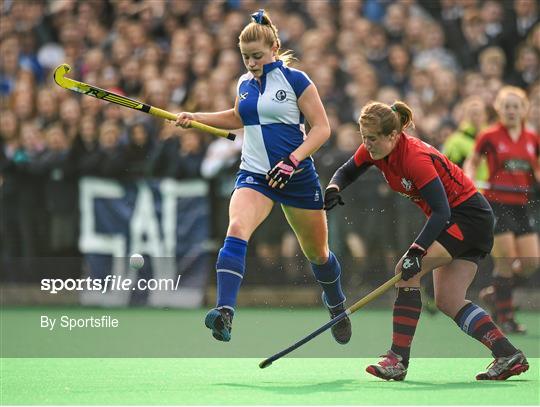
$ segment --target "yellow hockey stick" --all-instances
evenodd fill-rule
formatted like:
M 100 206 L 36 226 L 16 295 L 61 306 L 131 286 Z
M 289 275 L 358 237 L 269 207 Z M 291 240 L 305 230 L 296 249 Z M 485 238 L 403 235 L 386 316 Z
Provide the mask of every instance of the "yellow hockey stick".
M 110 102 L 119 105 L 130 108 L 165 119 L 175 121 L 176 115 L 167 111 L 108 91 L 88 84 L 64 77 L 72 68 L 67 64 L 61 64 L 54 70 L 54 79 L 57 84 L 63 88 Z M 206 125 L 192 120 L 190 123 L 191 127 L 211 134 L 231 140 L 235 139 L 236 135 L 225 130 Z

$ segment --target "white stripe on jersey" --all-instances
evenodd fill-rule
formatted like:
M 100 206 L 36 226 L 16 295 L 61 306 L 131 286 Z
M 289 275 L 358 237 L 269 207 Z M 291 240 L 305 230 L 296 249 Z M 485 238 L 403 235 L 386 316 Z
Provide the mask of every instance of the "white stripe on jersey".
M 260 122 L 261 125 L 278 123 L 289 124 L 300 124 L 300 117 L 301 113 L 297 103 L 297 99 L 294 90 L 280 69 L 274 69 L 267 74 L 266 88 L 264 94 L 259 96 L 257 108 Z M 284 91 L 286 95 L 285 99 L 281 102 L 278 98 L 282 98 L 283 93 L 277 94 Z
M 241 169 L 260 174 L 266 174 L 269 169 L 270 171 L 270 164 L 263 138 L 261 126 L 258 125 L 244 126 L 244 139 L 242 149 L 242 154 L 240 168 Z

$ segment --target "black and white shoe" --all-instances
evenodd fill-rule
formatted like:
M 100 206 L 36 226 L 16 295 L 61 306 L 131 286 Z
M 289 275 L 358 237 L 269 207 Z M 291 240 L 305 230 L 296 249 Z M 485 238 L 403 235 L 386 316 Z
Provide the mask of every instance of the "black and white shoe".
M 331 332 L 333 336 L 337 343 L 341 344 L 345 344 L 349 342 L 352 335 L 352 329 L 351 322 L 348 316 L 347 316 L 331 327 Z M 327 302 L 325 296 L 324 291 L 322 294 L 322 299 L 324 304 L 327 308 L 329 312 L 332 320 L 333 319 L 346 310 L 343 304 L 340 304 L 334 307 L 330 307 Z
M 233 312 L 226 308 L 215 308 L 210 310 L 207 314 L 205 318 L 205 326 L 212 330 L 212 336 L 217 340 L 226 342 L 230 341 L 231 337 L 232 326 Z

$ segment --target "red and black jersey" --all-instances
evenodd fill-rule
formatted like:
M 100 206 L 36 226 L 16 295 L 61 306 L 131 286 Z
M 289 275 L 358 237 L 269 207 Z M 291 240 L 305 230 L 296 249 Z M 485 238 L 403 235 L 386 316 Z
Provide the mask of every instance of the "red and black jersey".
M 359 147 L 354 156 L 354 161 L 357 167 L 375 165 L 383 174 L 390 187 L 395 191 L 408 197 L 420 207 L 426 216 L 430 216 L 431 210 L 418 191 L 437 177 L 440 178 L 447 196 L 450 208 L 454 208 L 465 201 L 477 192 L 473 182 L 465 175 L 461 169 L 440 152 L 432 146 L 406 134 L 402 133 L 395 147 L 389 155 L 379 160 L 373 160 L 363 144 Z
M 489 182 L 493 189 L 487 190 L 484 194 L 489 201 L 507 204 L 525 205 L 529 200 L 526 192 L 508 192 L 509 187 L 523 190 L 530 189 L 534 182 L 533 172 L 536 167 L 539 153 L 539 140 L 538 135 L 524 128 L 516 142 L 512 139 L 507 129 L 499 123 L 482 132 L 478 137 L 475 147 L 475 152 L 486 157 L 489 171 Z M 497 186 L 506 191 L 497 190 Z

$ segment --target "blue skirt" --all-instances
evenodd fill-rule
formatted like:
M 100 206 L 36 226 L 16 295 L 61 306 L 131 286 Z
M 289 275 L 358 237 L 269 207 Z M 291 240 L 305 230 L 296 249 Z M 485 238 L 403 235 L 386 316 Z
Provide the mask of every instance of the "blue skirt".
M 282 189 L 269 187 L 266 175 L 254 173 L 244 170 L 240 170 L 237 174 L 235 185 L 235 189 L 246 188 L 251 188 L 263 194 L 275 202 L 288 206 L 304 209 L 309 209 L 318 210 L 323 209 L 323 196 L 321 186 L 317 174 L 313 171 L 314 175 L 309 176 L 302 171 L 299 176 L 295 181 L 295 173 L 287 185 Z

